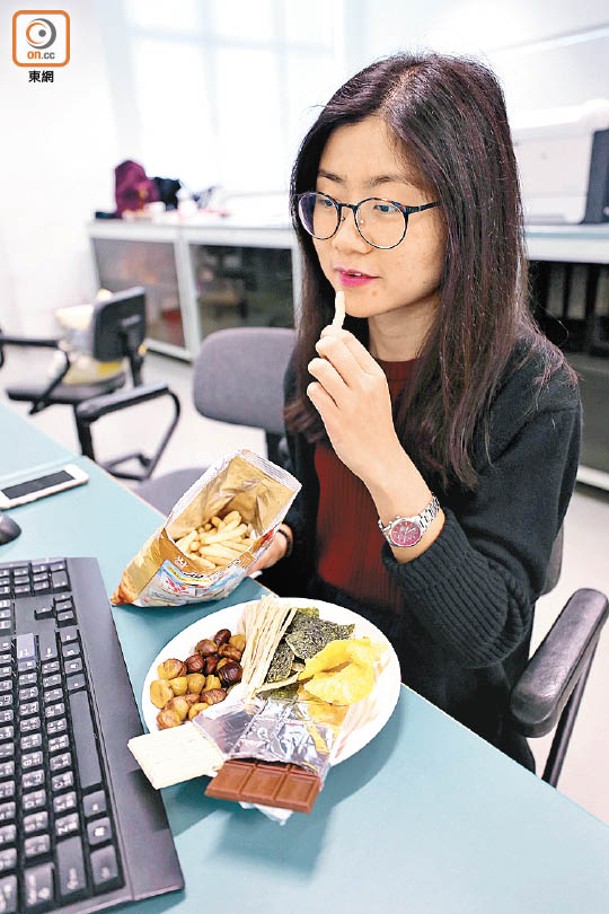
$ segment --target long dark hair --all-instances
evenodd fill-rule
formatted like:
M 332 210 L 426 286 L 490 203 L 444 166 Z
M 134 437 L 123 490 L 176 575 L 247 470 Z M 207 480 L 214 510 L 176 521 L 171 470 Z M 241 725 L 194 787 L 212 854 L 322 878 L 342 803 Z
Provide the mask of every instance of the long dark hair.
M 397 432 L 421 470 L 437 473 L 445 485 L 451 480 L 473 489 L 477 480 L 471 455 L 475 428 L 487 412 L 517 340 L 529 339 L 528 354 L 541 353 L 540 385 L 564 362 L 562 355 L 535 327 L 528 310 L 527 278 L 518 174 L 502 90 L 494 74 L 482 63 L 464 58 L 429 53 L 395 55 L 374 63 L 351 78 L 332 96 L 303 140 L 292 173 L 290 193 L 292 217 L 303 256 L 302 308 L 295 356 L 296 398 L 286 408 L 287 427 L 305 433 L 310 441 L 327 440 L 321 419 L 304 392 L 311 379 L 306 368 L 322 328 L 333 319 L 334 290 L 322 273 L 312 240 L 298 222 L 295 195 L 315 188 L 319 162 L 329 135 L 339 126 L 356 123 L 373 114 L 381 115 L 417 166 L 428 191 L 441 202 L 446 228 L 446 248 L 439 307 L 419 357 L 414 377 L 397 402 L 394 415 Z M 345 327 L 368 345 L 367 320 L 347 317 Z

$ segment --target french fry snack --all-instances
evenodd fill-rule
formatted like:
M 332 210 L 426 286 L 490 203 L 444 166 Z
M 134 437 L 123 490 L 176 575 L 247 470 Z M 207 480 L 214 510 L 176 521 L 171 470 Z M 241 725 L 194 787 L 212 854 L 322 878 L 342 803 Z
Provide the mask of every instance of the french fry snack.
M 345 295 L 344 291 L 337 291 L 335 297 L 335 314 L 331 325 L 342 330 L 346 314 L 345 305 Z
M 285 470 L 250 451 L 241 450 L 226 457 L 208 469 L 178 501 L 163 524 L 146 542 L 124 570 L 119 584 L 111 598 L 112 604 L 133 603 L 140 606 L 182 605 L 187 603 L 220 599 L 232 592 L 266 548 L 300 488 L 300 483 Z

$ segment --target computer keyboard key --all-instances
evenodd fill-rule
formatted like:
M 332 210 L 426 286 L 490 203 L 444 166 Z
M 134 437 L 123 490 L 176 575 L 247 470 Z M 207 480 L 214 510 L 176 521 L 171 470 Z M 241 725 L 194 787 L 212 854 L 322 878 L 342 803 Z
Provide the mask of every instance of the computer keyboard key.
M 0 911 L 4 914 L 16 914 L 17 910 L 17 881 L 16 876 L 12 875 L 0 879 Z
M 65 705 L 62 701 L 54 704 L 48 705 L 45 708 L 45 716 L 47 720 L 50 720 L 63 717 L 65 714 Z
M 80 674 L 68 677 L 66 681 L 67 688 L 69 692 L 73 692 L 86 687 L 86 681 L 84 675 Z
M 80 836 L 74 836 L 58 842 L 57 846 L 58 886 L 60 896 L 65 902 L 72 901 L 85 894 L 87 886 L 82 844 Z
M 0 806 L 0 823 L 7 822 L 15 821 L 16 805 L 14 801 L 10 801 L 8 802 L 3 802 Z
M 67 721 L 65 717 L 56 719 L 52 719 L 47 722 L 46 729 L 47 735 L 50 737 L 63 732 L 67 730 Z
M 80 822 L 78 813 L 71 813 L 55 820 L 55 834 L 57 838 L 63 837 L 80 832 Z
M 50 629 L 44 628 L 39 634 L 39 655 L 42 662 L 54 661 L 58 656 L 58 649 L 55 631 Z
M 16 841 L 17 832 L 16 825 L 12 824 L 10 825 L 5 825 L 0 827 L 0 848 L 3 848 L 14 845 Z
M 105 891 L 123 884 L 120 877 L 115 849 L 111 844 L 105 847 L 97 849 L 90 854 L 90 861 L 93 881 L 96 892 Z
M 49 910 L 54 903 L 53 872 L 53 867 L 51 863 L 45 863 L 26 870 L 24 874 L 24 892 L 25 912 L 29 914 Z
M 29 734 L 20 738 L 20 750 L 23 752 L 27 752 L 31 750 L 40 748 L 42 745 L 42 736 L 40 732 Z
M 63 734 L 59 736 L 53 737 L 48 741 L 48 749 L 49 753 L 59 752 L 69 748 L 70 744 L 69 738 L 67 734 Z
M 74 785 L 74 775 L 72 771 L 66 771 L 51 778 L 51 785 L 53 792 L 57 793 L 65 789 L 72 788 Z
M 12 759 L 0 763 L 0 779 L 10 778 L 14 777 L 15 773 L 15 763 Z
M 42 811 L 40 812 L 32 813 L 24 817 L 23 822 L 23 830 L 25 835 L 32 835 L 41 832 L 45 832 L 48 830 L 49 822 L 49 815 L 47 811 Z
M 0 741 L 9 740 L 13 740 L 14 736 L 14 727 L 11 725 L 0 726 Z M 10 719 L 12 719 L 12 714 L 12 710 L 9 712 L 11 715 Z
M 58 772 L 72 767 L 72 756 L 70 752 L 67 752 L 51 757 L 50 762 L 50 770 L 53 772 Z
M 35 609 L 34 614 L 35 619 L 41 620 L 46 619 L 52 618 L 54 613 L 53 608 L 50 604 L 42 606 Z
M 70 792 L 56 796 L 53 800 L 53 810 L 57 816 L 57 814 L 65 813 L 71 810 L 76 809 L 77 805 L 77 795 L 75 791 L 70 791 Z
M 0 743 L 0 759 L 4 760 L 13 757 L 15 752 L 15 748 L 14 744 L 6 742 L 4 743 Z
M 12 872 L 16 867 L 17 861 L 17 852 L 16 848 L 6 848 L 0 852 L 0 873 Z M 0 911 L 1 909 L 1 899 L 0 901 Z
M 43 699 L 45 705 L 58 702 L 63 698 L 63 688 L 55 688 L 53 689 L 49 689 L 44 691 Z
M 21 764 L 22 769 L 32 769 L 40 767 L 43 765 L 43 755 L 42 751 L 38 750 L 22 755 Z
M 51 574 L 51 578 L 52 588 L 55 593 L 64 592 L 70 590 L 70 585 L 68 577 L 65 571 L 53 571 Z
M 72 611 L 67 611 L 65 612 L 58 613 L 56 617 L 57 625 L 61 627 L 71 625 L 76 621 L 76 617 Z
M 21 781 L 21 789 L 24 790 L 43 787 L 45 783 L 45 775 L 44 770 L 40 769 L 40 770 L 22 772 Z
M 64 665 L 64 671 L 67 675 L 79 672 L 81 672 L 83 668 L 82 663 L 82 659 L 80 657 L 67 661 Z
M 75 627 L 69 627 L 71 628 L 66 628 L 59 632 L 59 638 L 61 643 L 64 644 L 75 641 L 78 641 L 78 629 Z
M 50 834 L 42 834 L 26 838 L 23 843 L 23 846 L 26 859 L 29 859 L 46 854 L 50 851 L 51 845 Z
M 15 787 L 16 787 L 14 780 L 4 782 L 0 782 L 0 800 L 5 800 L 12 799 L 15 795 L 16 791 Z
M 112 838 L 112 829 L 110 821 L 106 816 L 104 818 L 93 821 L 87 824 L 87 833 L 90 847 L 109 842 Z
M 106 812 L 107 808 L 106 797 L 104 791 L 101 790 L 85 796 L 83 800 L 83 807 L 85 818 L 91 818 Z
M 75 743 L 81 790 L 85 790 L 101 785 L 101 773 L 94 729 L 91 714 L 88 696 L 86 692 L 78 691 L 69 695 L 69 700 Z
M 41 730 L 41 720 L 39 716 L 35 716 L 33 717 L 21 719 L 19 723 L 19 730 L 21 734 L 25 734 L 35 732 Z
M 39 809 L 44 809 L 47 805 L 47 797 L 46 790 L 42 789 L 25 795 L 22 799 L 22 807 L 24 812 L 30 812 Z

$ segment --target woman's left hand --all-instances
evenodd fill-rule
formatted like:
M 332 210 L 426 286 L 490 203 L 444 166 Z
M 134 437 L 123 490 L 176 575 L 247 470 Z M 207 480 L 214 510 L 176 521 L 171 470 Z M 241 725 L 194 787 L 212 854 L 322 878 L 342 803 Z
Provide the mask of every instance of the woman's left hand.
M 379 473 L 380 465 L 402 450 L 393 422 L 391 401 L 386 377 L 382 369 L 362 344 L 348 331 L 328 327 L 323 330 L 316 347 L 319 357 L 309 362 L 309 371 L 316 380 L 307 386 L 307 395 L 320 414 L 334 450 L 343 463 L 366 484 Z

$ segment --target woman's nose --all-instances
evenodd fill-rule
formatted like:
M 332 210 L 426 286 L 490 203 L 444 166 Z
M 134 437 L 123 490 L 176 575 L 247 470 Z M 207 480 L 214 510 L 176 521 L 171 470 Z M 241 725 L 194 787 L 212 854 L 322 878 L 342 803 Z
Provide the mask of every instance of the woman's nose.
M 360 234 L 355 221 L 355 213 L 347 207 L 342 209 L 339 225 L 335 234 L 332 238 L 332 242 L 336 250 L 356 250 L 360 252 L 367 252 L 371 247 Z

